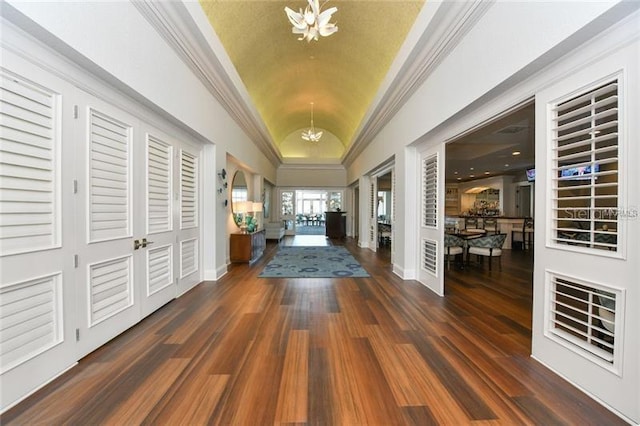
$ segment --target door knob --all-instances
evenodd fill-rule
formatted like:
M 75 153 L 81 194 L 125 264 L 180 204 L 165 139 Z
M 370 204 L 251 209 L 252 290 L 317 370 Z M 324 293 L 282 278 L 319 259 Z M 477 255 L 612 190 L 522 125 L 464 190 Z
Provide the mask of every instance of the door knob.
M 143 246 L 141 242 L 138 240 L 134 240 L 134 250 L 138 250 L 139 248 Z
M 147 241 L 147 239 L 145 238 L 142 239 L 142 245 L 140 245 L 144 248 L 151 244 L 153 244 L 153 242 L 151 241 Z

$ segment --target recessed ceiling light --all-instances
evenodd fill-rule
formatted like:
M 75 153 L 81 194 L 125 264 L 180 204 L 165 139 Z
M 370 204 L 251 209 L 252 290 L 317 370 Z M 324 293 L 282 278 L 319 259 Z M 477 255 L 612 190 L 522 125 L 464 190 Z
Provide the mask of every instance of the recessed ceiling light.
M 472 178 L 474 177 L 476 177 L 472 174 L 468 176 Z
M 462 178 L 460 177 L 458 177 L 457 180 L 462 180 Z
M 485 171 L 484 173 L 485 175 L 489 175 L 490 173 L 490 171 Z
M 455 170 L 454 175 L 457 175 L 458 173 L 458 171 L 456 171 Z
M 522 153 L 519 151 L 513 151 L 512 154 L 514 156 L 520 155 Z
M 470 170 L 473 171 L 474 169 L 474 167 L 470 167 Z
M 505 164 L 504 167 L 509 167 L 509 164 Z

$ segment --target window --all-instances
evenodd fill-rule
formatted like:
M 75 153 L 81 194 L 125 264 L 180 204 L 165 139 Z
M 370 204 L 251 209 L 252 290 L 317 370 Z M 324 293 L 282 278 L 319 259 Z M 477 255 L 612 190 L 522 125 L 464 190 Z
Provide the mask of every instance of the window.
M 552 109 L 553 116 L 552 120 L 553 136 L 551 175 L 552 189 L 552 242 L 559 244 L 590 249 L 618 251 L 619 189 L 618 130 L 618 95 L 619 89 L 617 80 L 595 87 L 579 95 L 557 103 Z

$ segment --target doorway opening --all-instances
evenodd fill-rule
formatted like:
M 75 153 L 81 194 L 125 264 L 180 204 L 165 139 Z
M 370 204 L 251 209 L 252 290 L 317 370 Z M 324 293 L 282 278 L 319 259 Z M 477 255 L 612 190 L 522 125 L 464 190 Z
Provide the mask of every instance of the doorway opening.
M 324 190 L 298 190 L 296 193 L 296 207 L 295 211 L 296 219 L 295 223 L 296 235 L 325 235 L 326 216 L 328 192 Z
M 284 189 L 280 191 L 280 198 L 281 218 L 284 222 L 286 235 L 326 235 L 327 213 L 332 212 L 341 211 L 343 206 L 344 190 L 322 189 Z
M 533 290 L 533 237 L 535 178 L 535 103 L 530 100 L 451 140 L 445 146 L 445 237 L 444 294 L 463 294 L 469 301 L 495 320 L 506 323 L 518 333 L 518 337 L 527 350 L 531 350 Z M 499 246 L 488 250 L 482 246 L 494 240 Z

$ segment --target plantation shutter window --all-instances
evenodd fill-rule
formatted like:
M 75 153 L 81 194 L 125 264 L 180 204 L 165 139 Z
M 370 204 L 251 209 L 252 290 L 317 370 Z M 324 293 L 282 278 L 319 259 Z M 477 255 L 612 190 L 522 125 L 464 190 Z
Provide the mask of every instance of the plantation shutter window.
M 552 191 L 552 242 L 566 246 L 600 250 L 618 251 L 619 247 L 618 235 L 619 223 L 619 120 L 619 85 L 617 80 L 596 87 L 586 92 L 556 104 L 552 109 L 553 116 L 552 121 L 553 135 L 551 175 Z
M 437 226 L 437 201 L 438 181 L 437 177 L 438 169 L 438 158 L 436 154 L 423 160 L 422 173 L 422 226 L 435 227 Z
M 58 161 L 60 140 L 59 135 L 59 99 L 54 93 L 2 71 L 0 77 L 0 255 L 24 253 L 56 247 L 60 245 L 60 232 L 59 215 L 60 201 L 59 178 L 60 174 Z

